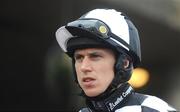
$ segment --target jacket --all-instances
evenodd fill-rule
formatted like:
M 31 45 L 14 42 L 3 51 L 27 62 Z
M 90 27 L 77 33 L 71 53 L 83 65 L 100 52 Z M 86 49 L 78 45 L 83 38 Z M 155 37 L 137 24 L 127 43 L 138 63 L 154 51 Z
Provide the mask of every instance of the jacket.
M 87 101 L 86 100 L 87 107 L 80 110 L 79 112 L 177 112 L 176 110 L 167 103 L 161 99 L 157 97 L 154 96 L 137 93 L 135 92 L 131 86 L 127 83 L 119 88 L 113 93 L 108 97 L 103 99 L 98 100 L 90 99 L 86 99 Z

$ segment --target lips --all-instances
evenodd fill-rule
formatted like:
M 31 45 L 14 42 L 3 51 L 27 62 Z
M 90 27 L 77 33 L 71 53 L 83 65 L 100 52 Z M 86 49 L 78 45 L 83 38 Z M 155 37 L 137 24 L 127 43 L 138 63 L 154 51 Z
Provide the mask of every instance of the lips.
M 84 86 L 89 87 L 93 86 L 95 81 L 95 78 L 90 77 L 86 77 L 82 79 Z
M 88 82 L 96 79 L 89 77 L 85 77 L 87 78 L 83 78 L 83 82 Z

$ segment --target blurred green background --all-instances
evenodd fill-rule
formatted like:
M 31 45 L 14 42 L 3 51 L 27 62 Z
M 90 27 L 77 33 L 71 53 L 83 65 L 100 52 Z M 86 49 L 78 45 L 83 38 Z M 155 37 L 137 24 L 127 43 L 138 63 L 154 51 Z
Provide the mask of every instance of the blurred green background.
M 150 74 L 150 78 L 149 83 L 136 91 L 157 96 L 163 99 L 175 107 L 180 110 L 180 63 L 180 0 L 152 0 L 148 1 L 144 0 L 69 0 L 0 0 L 0 19 L 1 49 L 1 66 L 0 75 L 1 75 L 0 82 L 0 111 L 7 110 L 14 110 L 21 111 L 19 110 L 50 111 L 59 111 L 63 110 L 76 111 L 84 105 L 84 102 L 82 98 L 78 96 L 80 91 L 75 83 L 74 84 L 71 66 L 71 60 L 63 54 L 55 39 L 55 31 L 61 26 L 66 24 L 66 23 L 76 19 L 86 12 L 95 8 L 114 8 L 127 14 L 139 30 L 142 52 L 142 67 L 148 70 Z

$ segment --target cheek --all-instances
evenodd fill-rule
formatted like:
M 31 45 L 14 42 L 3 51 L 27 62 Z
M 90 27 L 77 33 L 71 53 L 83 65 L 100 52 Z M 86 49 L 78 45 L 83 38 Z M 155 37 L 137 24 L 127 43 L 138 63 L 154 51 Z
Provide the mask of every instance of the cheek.
M 80 76 L 79 73 L 80 75 L 79 68 L 76 64 L 75 64 L 74 68 L 76 77 L 79 84 L 80 80 Z
M 102 71 L 106 73 L 108 72 L 109 73 L 114 73 L 114 63 L 115 65 L 114 61 L 106 61 L 108 62 L 104 61 L 104 63 L 100 64 L 103 66 L 100 66 Z
M 104 82 L 111 82 L 114 77 L 114 63 L 107 63 L 105 64 L 104 62 L 103 66 L 99 66 L 98 69 L 99 67 L 99 72 L 101 72 L 97 74 L 99 74 L 98 77 L 99 75 L 99 79 L 103 79 L 101 80 L 104 84 Z
M 114 71 L 115 61 L 113 60 L 111 61 L 108 63 L 107 64 L 105 69 L 104 67 L 105 74 L 106 72 L 109 77 L 110 78 L 114 78 Z

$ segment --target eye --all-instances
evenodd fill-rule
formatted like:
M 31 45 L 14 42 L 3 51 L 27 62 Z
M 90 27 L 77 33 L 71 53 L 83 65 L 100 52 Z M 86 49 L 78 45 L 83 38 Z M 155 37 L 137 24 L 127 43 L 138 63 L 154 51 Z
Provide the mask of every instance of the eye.
M 97 53 L 94 53 L 90 55 L 90 58 L 94 60 L 98 60 L 103 56 Z
M 80 62 L 83 60 L 83 56 L 78 54 L 74 56 L 75 61 Z
M 91 57 L 93 58 L 100 57 L 100 55 L 96 54 L 92 54 Z

